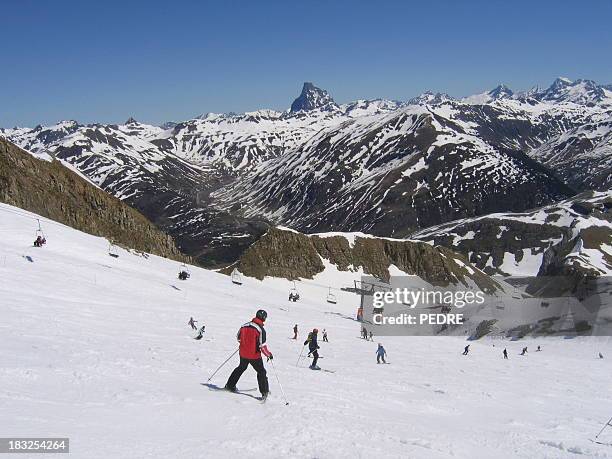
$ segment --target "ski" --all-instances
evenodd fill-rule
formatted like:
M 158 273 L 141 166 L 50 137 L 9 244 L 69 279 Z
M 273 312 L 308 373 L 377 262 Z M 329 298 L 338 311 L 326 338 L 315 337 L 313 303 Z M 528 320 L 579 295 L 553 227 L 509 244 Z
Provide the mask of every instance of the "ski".
M 259 401 L 263 403 L 267 397 L 260 396 L 260 397 L 254 395 L 248 392 L 251 392 L 257 390 L 256 388 L 250 389 L 239 390 L 231 391 L 223 387 L 218 386 L 214 384 L 208 383 L 202 383 L 202 385 L 206 386 L 210 391 L 225 392 L 231 394 L 235 394 L 244 396 L 252 398 Z

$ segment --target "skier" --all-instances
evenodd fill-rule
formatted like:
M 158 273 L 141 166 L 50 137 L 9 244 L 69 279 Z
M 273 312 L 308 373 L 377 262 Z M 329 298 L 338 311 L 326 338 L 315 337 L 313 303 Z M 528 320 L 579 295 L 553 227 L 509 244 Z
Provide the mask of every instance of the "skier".
M 34 246 L 37 247 L 42 247 L 43 243 L 42 235 L 41 237 L 39 234 L 34 242 Z
M 328 339 L 326 330 L 324 329 L 322 333 L 324 334 L 322 334 L 323 340 L 324 342 L 328 342 Z
M 602 359 L 605 357 L 603 355 L 600 351 L 599 353 L 599 358 Z
M 266 342 L 266 333 L 264 327 L 264 323 L 267 317 L 266 311 L 260 309 L 252 320 L 242 326 L 238 332 L 237 338 L 240 344 L 239 349 L 240 363 L 234 370 L 230 376 L 224 388 L 232 392 L 237 392 L 236 385 L 242 374 L 247 369 L 249 364 L 254 368 L 257 373 L 258 387 L 264 401 L 267 397 L 269 392 L 269 386 L 266 372 L 261 355 L 266 356 L 268 360 L 272 360 L 273 356 L 267 347 Z
M 376 352 L 377 358 L 377 364 L 380 364 L 380 360 L 382 359 L 382 363 L 386 363 L 385 358 L 386 354 L 386 350 L 384 348 L 381 343 L 378 343 L 378 347 Z
M 373 342 L 373 333 L 371 330 L 369 333 L 369 340 Z
M 366 340 L 367 340 L 367 329 L 364 327 L 362 327 L 362 338 Z
M 536 350 L 536 352 L 540 352 L 541 351 L 541 347 L 539 344 Z
M 194 320 L 193 317 L 190 317 L 190 320 L 188 321 L 188 325 L 190 325 L 193 330 L 195 330 L 198 328 L 194 324 L 198 322 Z
M 508 355 L 506 347 L 503 351 L 503 357 L 504 359 L 508 359 Z
M 465 346 L 464 351 L 462 355 L 468 355 L 469 351 L 469 349 L 470 345 L 466 345 L 468 346 Z
M 527 351 L 527 347 L 524 347 L 522 350 L 521 354 L 519 355 L 526 355 Z
M 298 332 L 298 326 L 296 323 L 293 328 L 294 336 L 292 339 L 297 340 Z
M 202 339 L 203 336 L 205 332 L 205 325 L 202 325 L 198 331 L 198 334 L 194 339 L 198 340 Z
M 318 351 L 319 347 L 317 341 L 318 329 L 314 328 L 313 331 L 309 334 L 307 339 L 304 343 L 304 345 L 309 344 L 309 351 L 308 356 L 313 355 L 313 361 L 309 368 L 313 370 L 320 370 L 320 367 L 317 366 L 318 358 L 319 358 Z

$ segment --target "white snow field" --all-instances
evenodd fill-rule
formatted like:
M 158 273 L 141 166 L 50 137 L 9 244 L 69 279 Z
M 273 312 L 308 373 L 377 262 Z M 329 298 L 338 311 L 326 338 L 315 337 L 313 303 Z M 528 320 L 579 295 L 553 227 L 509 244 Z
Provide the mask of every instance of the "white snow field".
M 0 212 L 0 436 L 69 437 L 72 458 L 357 458 L 518 458 L 612 457 L 612 447 L 590 441 L 612 414 L 612 343 L 607 339 L 546 339 L 511 342 L 491 339 L 472 343 L 469 356 L 460 355 L 466 342 L 458 338 L 410 337 L 380 338 L 388 352 L 389 365 L 376 365 L 375 344 L 358 338 L 360 326 L 354 319 L 358 296 L 336 290 L 337 305 L 326 303 L 327 288 L 298 282 L 302 300 L 294 304 L 287 301 L 290 283 L 281 279 L 261 281 L 246 278 L 239 287 L 226 276 L 192 266 L 190 280 L 178 281 L 179 263 L 153 256 L 145 257 L 120 249 L 118 259 L 108 256 L 108 241 L 41 219 L 48 242 L 44 248 L 32 248 L 36 224 L 35 215 L 1 203 Z M 264 405 L 250 396 L 258 396 L 255 372 L 249 367 L 238 384 L 244 395 L 211 390 L 205 384 L 211 372 L 237 348 L 235 333 L 260 307 L 268 310 L 268 339 L 277 372 L 290 403 L 286 406 L 271 363 L 266 363 L 272 394 Z M 335 373 L 308 370 L 306 361 L 295 367 L 307 329 L 328 329 L 330 343 L 321 343 L 321 367 Z M 196 342 L 186 322 L 191 316 L 207 325 L 205 338 Z M 211 381 L 221 387 L 237 362 L 236 356 Z M 289 339 L 295 322 L 301 327 L 298 342 Z M 612 443 L 611 428 L 599 437 L 603 443 Z M 507 346 L 511 359 L 501 359 L 502 347 Z M 528 356 L 517 355 L 524 345 L 530 347 Z

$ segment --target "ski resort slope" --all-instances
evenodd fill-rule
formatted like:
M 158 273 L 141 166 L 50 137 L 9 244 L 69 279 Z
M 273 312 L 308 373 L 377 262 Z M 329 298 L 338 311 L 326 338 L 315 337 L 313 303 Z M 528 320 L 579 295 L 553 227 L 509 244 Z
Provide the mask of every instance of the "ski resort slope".
M 227 276 L 191 266 L 191 279 L 178 281 L 179 263 L 152 256 L 146 257 L 120 249 L 118 259 L 108 256 L 108 241 L 41 219 L 48 243 L 44 248 L 31 247 L 37 225 L 34 215 L 0 203 L 0 431 L 3 436 L 71 437 L 70 451 L 75 458 L 228 458 L 233 457 L 290 458 L 521 458 L 612 457 L 612 447 L 589 442 L 612 413 L 611 375 L 612 344 L 606 339 L 547 339 L 510 342 L 487 340 L 472 343 L 469 356 L 460 356 L 466 342 L 456 338 L 380 338 L 388 353 L 389 366 L 375 364 L 376 344 L 359 339 L 360 325 L 353 320 L 359 297 L 337 290 L 338 304 L 326 303 L 327 286 L 297 282 L 302 299 L 296 303 L 288 303 L 288 281 L 243 279 L 243 285 L 233 285 Z M 237 348 L 235 333 L 260 307 L 268 311 L 267 331 L 277 373 L 290 403 L 286 406 L 272 364 L 266 363 L 272 394 L 264 405 L 250 396 L 257 396 L 255 372 L 249 367 L 238 384 L 244 395 L 212 390 L 205 385 L 209 375 Z M 332 372 L 308 370 L 305 360 L 295 367 L 308 329 L 328 330 L 330 343 L 320 342 L 320 366 Z M 197 342 L 186 323 L 192 316 L 207 328 L 203 339 Z M 211 381 L 221 387 L 237 362 L 236 356 Z M 289 339 L 295 322 L 301 330 L 297 342 Z M 603 433 L 599 440 L 612 443 L 612 431 Z M 501 359 L 502 347 L 507 346 L 511 359 Z M 525 358 L 517 355 L 524 345 L 531 351 Z M 544 351 L 533 352 L 539 343 Z

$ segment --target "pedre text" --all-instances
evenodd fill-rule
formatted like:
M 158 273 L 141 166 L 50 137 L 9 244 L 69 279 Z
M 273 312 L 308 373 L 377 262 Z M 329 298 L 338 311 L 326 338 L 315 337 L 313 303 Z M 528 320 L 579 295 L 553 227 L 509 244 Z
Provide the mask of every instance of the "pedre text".
M 373 323 L 376 325 L 462 325 L 464 322 L 463 314 L 436 314 L 432 313 L 410 314 L 404 313 L 397 316 L 391 316 L 387 317 L 380 313 L 378 313 L 373 315 Z

